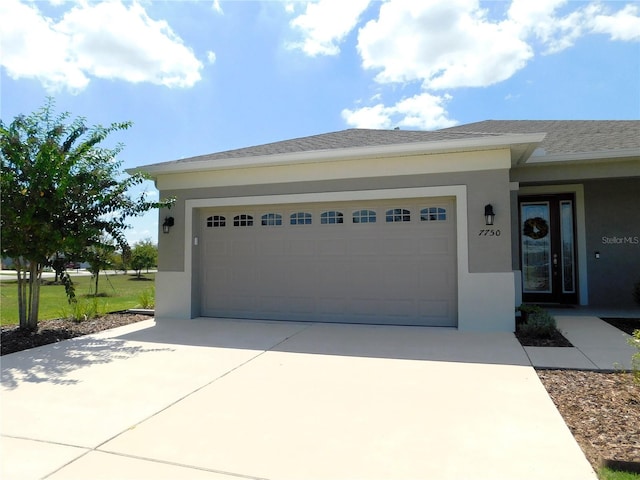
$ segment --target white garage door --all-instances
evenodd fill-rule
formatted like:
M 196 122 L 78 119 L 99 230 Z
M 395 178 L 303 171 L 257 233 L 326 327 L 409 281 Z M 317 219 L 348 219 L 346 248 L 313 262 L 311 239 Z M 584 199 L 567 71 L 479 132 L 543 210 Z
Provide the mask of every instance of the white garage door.
M 455 204 L 452 198 L 431 198 L 399 201 L 235 207 L 204 209 L 200 212 L 201 234 L 201 315 L 213 317 L 382 324 L 446 326 L 457 326 Z

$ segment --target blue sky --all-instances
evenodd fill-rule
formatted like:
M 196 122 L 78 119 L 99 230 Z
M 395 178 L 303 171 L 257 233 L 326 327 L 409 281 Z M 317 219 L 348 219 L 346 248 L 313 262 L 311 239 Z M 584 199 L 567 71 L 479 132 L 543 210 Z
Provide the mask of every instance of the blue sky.
M 0 5 L 0 112 L 3 122 L 41 107 L 47 96 L 54 96 L 58 110 L 86 117 L 90 125 L 132 120 L 134 127 L 112 139 L 127 145 L 121 155 L 125 168 L 349 128 L 434 129 L 488 119 L 640 119 L 640 1 L 583 2 L 555 0 L 474 1 L 363 0 L 277 1 L 169 1 L 1 0 Z M 133 220 L 128 240 L 157 239 L 157 213 Z M 154 196 L 152 183 L 144 187 Z

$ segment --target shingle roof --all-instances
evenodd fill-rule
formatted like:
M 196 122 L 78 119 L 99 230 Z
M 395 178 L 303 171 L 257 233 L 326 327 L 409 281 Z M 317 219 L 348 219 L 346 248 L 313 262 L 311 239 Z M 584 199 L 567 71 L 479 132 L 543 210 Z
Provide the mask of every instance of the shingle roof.
M 434 131 L 350 129 L 220 152 L 155 164 L 153 166 L 158 166 L 261 156 L 365 147 L 408 144 L 413 143 L 498 136 L 508 134 L 545 133 L 546 137 L 540 146 L 546 155 L 559 155 L 586 152 L 594 152 L 633 149 L 640 149 L 640 121 L 572 121 L 488 120 Z
M 408 144 L 410 143 L 494 136 L 498 136 L 498 133 L 476 133 L 436 131 L 384 130 L 362 129 L 348 129 L 340 131 L 304 137 L 260 145 L 203 155 L 164 163 L 166 164 L 217 160 L 292 153 L 320 151 L 350 148 Z
M 460 133 L 484 135 L 488 133 L 496 134 L 517 133 L 546 133 L 546 137 L 540 145 L 547 155 L 557 155 L 577 153 L 600 152 L 616 150 L 637 149 L 640 155 L 640 121 L 580 120 L 488 120 L 444 129 L 437 131 L 444 133 Z

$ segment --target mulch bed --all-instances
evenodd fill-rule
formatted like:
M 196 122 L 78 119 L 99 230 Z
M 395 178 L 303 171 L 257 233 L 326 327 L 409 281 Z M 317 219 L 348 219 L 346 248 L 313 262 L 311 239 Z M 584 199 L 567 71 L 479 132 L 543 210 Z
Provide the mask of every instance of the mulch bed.
M 601 318 L 602 320 L 619 329 L 632 336 L 634 330 L 640 330 L 640 318 Z
M 632 374 L 623 372 L 613 373 L 561 370 L 538 370 L 538 375 L 590 463 L 596 470 L 608 460 L 618 462 L 613 464 L 629 469 L 637 468 L 640 461 L 640 384 L 634 383 Z M 101 331 L 148 319 L 147 315 L 124 313 L 114 313 L 96 319 L 79 322 L 61 319 L 40 322 L 37 333 L 24 333 L 15 326 L 5 326 L 0 329 L 0 339 L 2 355 Z M 571 345 L 558 331 L 558 336 L 548 339 L 530 339 L 518 337 L 523 345 L 544 346 Z M 627 328 L 640 328 L 640 319 L 624 319 L 621 325 Z M 604 319 L 620 328 L 609 320 L 619 321 L 619 319 Z
M 588 460 L 596 471 L 603 465 L 625 471 L 640 472 L 640 384 L 634 382 L 633 374 L 625 372 L 608 373 L 589 371 L 551 370 L 537 370 L 539 377 Z M 572 347 L 571 343 L 558 331 L 549 338 L 528 337 L 517 331 L 515 335 L 523 346 L 560 347 Z M 608 323 L 630 334 L 636 329 L 640 329 L 640 318 L 602 318 Z
M 112 313 L 104 316 L 89 320 L 77 322 L 66 319 L 47 320 L 39 322 L 37 331 L 31 332 L 22 330 L 15 325 L 0 327 L 0 356 L 32 348 L 110 329 L 149 319 L 148 315 L 125 313 Z
M 534 336 L 529 336 L 519 331 L 514 332 L 517 339 L 518 339 L 522 346 L 552 347 L 571 347 L 573 346 L 570 341 L 565 338 L 558 330 L 555 330 L 553 334 L 547 338 L 542 338 Z
M 577 371 L 539 370 L 538 375 L 585 455 L 596 471 L 602 464 L 617 465 L 619 469 L 640 471 L 640 413 L 640 384 L 634 383 L 633 374 L 624 372 L 612 373 Z

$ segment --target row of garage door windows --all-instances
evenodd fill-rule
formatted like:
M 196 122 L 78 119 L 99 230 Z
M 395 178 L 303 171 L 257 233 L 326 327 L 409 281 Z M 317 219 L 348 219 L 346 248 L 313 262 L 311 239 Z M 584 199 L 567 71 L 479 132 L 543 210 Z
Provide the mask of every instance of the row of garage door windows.
M 441 207 L 428 207 L 420 210 L 420 221 L 447 221 L 447 216 L 446 209 Z M 385 211 L 385 220 L 388 223 L 401 222 L 411 222 L 411 213 L 409 209 L 395 208 Z M 375 223 L 377 218 L 376 210 L 359 210 L 352 213 L 352 223 Z M 340 224 L 344 223 L 344 213 L 337 211 L 325 211 L 320 216 L 320 224 Z M 308 225 L 312 224 L 312 214 L 308 212 L 294 212 L 289 217 L 289 221 L 290 225 Z M 261 226 L 277 226 L 283 224 L 283 216 L 278 213 L 268 213 L 261 216 Z M 233 226 L 253 226 L 254 220 L 252 215 L 244 214 L 233 216 Z M 215 215 L 207 218 L 206 223 L 207 227 L 226 227 L 226 216 Z

